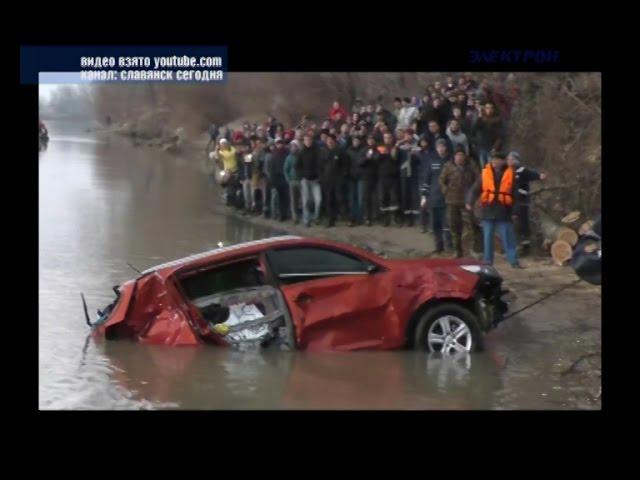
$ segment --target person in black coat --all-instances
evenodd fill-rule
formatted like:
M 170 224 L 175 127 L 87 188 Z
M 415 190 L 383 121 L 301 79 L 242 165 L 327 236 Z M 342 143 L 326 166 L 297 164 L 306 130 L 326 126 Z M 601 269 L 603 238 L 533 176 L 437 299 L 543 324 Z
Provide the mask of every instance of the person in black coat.
M 363 167 L 365 152 L 365 148 L 362 144 L 362 138 L 358 135 L 351 136 L 351 145 L 345 150 L 349 160 L 348 177 L 348 182 L 349 204 L 351 217 L 349 221 L 349 226 L 352 226 L 362 221 L 363 211 L 364 180 L 363 175 L 364 171 Z
M 440 139 L 444 140 L 448 151 L 450 154 L 453 150 L 453 145 L 450 138 L 447 136 L 445 131 L 441 129 L 440 125 L 436 120 L 431 120 L 428 124 L 428 130 L 426 136 L 429 141 L 429 147 L 431 152 L 435 154 L 436 148 L 436 144 Z
M 322 201 L 322 197 L 321 188 L 319 180 L 320 174 L 319 151 L 318 147 L 314 144 L 314 140 L 312 135 L 308 133 L 303 138 L 303 146 L 300 152 L 296 166 L 297 173 L 301 183 L 301 192 L 303 211 L 303 222 L 307 227 L 311 225 L 311 221 L 318 222 Z M 310 209 L 312 203 L 314 207 L 314 211 L 312 216 Z
M 510 167 L 514 169 L 517 192 L 518 208 L 517 213 L 516 231 L 520 238 L 520 245 L 522 250 L 522 254 L 528 254 L 530 250 L 530 186 L 530 182 L 535 181 L 545 180 L 546 175 L 535 170 L 522 166 L 520 162 L 520 156 L 518 152 L 512 150 L 507 157 L 507 162 Z
M 371 226 L 375 217 L 374 212 L 374 207 L 376 204 L 376 189 L 378 182 L 378 176 L 379 154 L 375 137 L 372 135 L 367 136 L 367 144 L 360 161 L 358 168 L 363 184 L 363 195 L 362 199 L 363 217 L 366 225 Z
M 275 148 L 272 153 L 270 161 L 268 165 L 268 170 L 267 174 L 271 188 L 271 208 L 272 218 L 284 221 L 286 217 L 288 209 L 288 186 L 284 174 L 284 165 L 288 152 L 283 139 L 277 138 L 275 142 Z
M 383 145 L 378 147 L 378 158 L 379 188 L 380 208 L 383 219 L 383 224 L 389 227 L 392 213 L 397 218 L 397 214 L 399 207 L 399 169 L 403 153 L 400 149 L 395 146 L 393 135 L 389 132 L 383 134 Z
M 327 216 L 328 217 L 326 226 L 330 227 L 334 226 L 338 215 L 344 217 L 346 211 L 343 192 L 345 179 L 349 160 L 345 152 L 338 146 L 336 136 L 332 134 L 327 136 L 326 147 L 320 150 L 319 159 L 321 173 L 320 178 Z

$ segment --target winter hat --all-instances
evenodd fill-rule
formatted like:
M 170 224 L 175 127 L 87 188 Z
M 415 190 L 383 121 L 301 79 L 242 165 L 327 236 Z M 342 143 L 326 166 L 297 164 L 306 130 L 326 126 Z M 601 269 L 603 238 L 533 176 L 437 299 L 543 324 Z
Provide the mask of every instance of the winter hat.
M 466 151 L 464 147 L 465 146 L 459 145 L 455 148 L 455 154 L 460 153 L 462 153 L 466 155 Z
M 508 156 L 511 157 L 518 162 L 520 162 L 520 154 L 516 151 L 513 151 L 509 152 Z
M 441 145 L 447 146 L 447 143 L 445 139 L 444 139 L 441 138 L 436 141 L 436 146 Z
M 491 156 L 491 158 L 506 159 L 506 155 L 502 152 L 496 151 L 492 151 Z

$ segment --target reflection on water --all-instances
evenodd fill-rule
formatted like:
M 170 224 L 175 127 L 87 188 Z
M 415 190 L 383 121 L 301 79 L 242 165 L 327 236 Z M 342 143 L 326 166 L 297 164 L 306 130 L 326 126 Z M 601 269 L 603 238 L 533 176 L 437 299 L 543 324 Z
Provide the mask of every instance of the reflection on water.
M 111 288 L 134 276 L 127 262 L 141 270 L 159 263 L 216 247 L 218 242 L 233 243 L 266 237 L 277 233 L 221 214 L 218 189 L 207 179 L 203 160 L 171 155 L 146 146 L 135 147 L 115 136 L 84 133 L 85 125 L 49 123 L 50 141 L 39 157 L 39 401 L 42 409 L 127 409 L 152 408 L 223 409 L 265 409 L 344 408 L 403 409 L 500 408 L 506 398 L 512 407 L 522 400 L 506 385 L 499 336 L 496 348 L 485 354 L 442 359 L 411 351 L 326 354 L 274 351 L 240 352 L 212 347 L 178 348 L 140 345 L 130 342 L 85 343 L 88 334 L 79 296 L 83 291 L 92 311 L 111 300 Z M 516 325 L 519 337 L 527 337 L 526 328 Z M 527 369 L 516 371 L 526 381 Z

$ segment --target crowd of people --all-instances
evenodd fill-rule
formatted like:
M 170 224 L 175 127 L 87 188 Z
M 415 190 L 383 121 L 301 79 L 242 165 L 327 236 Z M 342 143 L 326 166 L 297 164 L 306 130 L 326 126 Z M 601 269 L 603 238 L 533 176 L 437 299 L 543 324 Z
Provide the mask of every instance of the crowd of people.
M 381 97 L 367 104 L 357 98 L 349 111 L 336 100 L 320 124 L 305 115 L 294 128 L 287 128 L 271 115 L 264 124 L 245 124 L 236 131 L 211 125 L 209 147 L 216 145 L 211 155 L 220 168 L 219 182 L 225 186 L 226 203 L 248 214 L 260 214 L 282 221 L 289 220 L 309 226 L 323 221 L 328 228 L 343 220 L 350 225 L 396 224 L 412 226 L 420 220 L 423 232 L 433 231 L 437 253 L 452 249 L 458 258 L 464 255 L 462 238 L 469 235 L 471 246 L 482 225 L 485 263 L 493 263 L 494 232 L 499 234 L 509 262 L 518 268 L 515 220 L 523 251 L 529 247 L 528 197 L 530 181 L 545 179 L 544 175 L 520 165 L 520 155 L 515 151 L 505 154 L 507 123 L 517 104 L 518 90 L 513 84 L 492 85 L 486 78 L 478 81 L 470 75 L 460 75 L 427 85 L 422 96 L 394 98 L 392 107 L 386 108 Z M 474 204 L 480 199 L 480 212 L 474 212 Z

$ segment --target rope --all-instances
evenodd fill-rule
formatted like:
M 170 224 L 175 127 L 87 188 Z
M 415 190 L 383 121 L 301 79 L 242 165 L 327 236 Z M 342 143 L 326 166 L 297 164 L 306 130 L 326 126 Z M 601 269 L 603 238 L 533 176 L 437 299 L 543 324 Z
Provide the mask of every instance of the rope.
M 503 317 L 503 321 L 533 306 L 547 299 L 552 296 L 557 294 L 566 289 L 582 281 L 582 279 L 578 279 L 544 296 L 532 303 L 522 308 Z

